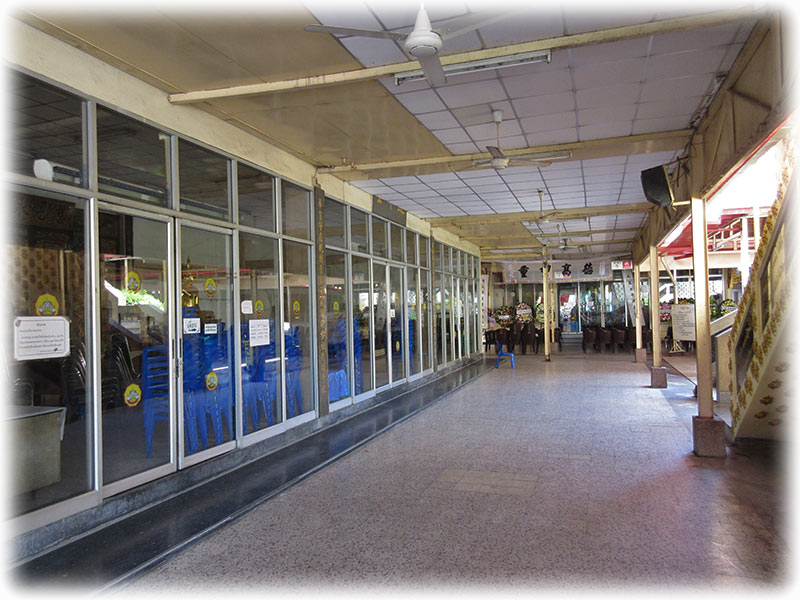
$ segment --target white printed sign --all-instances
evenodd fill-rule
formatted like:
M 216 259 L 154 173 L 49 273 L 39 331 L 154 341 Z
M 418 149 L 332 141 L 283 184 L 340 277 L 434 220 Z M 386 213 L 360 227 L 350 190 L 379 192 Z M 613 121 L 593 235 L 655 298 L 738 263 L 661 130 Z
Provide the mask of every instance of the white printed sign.
M 676 340 L 683 340 L 694 341 L 696 338 L 695 315 L 695 306 L 692 304 L 673 304 L 671 312 L 672 318 L 673 338 Z
M 204 334 L 207 335 L 217 335 L 218 333 L 218 324 L 216 323 L 206 323 L 204 326 Z
M 190 318 L 183 318 L 183 334 L 196 334 L 200 333 L 201 329 L 201 319 L 197 317 Z
M 14 356 L 16 360 L 28 360 L 57 358 L 66 356 L 70 354 L 69 337 L 69 322 L 66 318 L 57 316 L 49 317 L 17 317 L 14 322 Z
M 241 302 L 241 310 L 242 314 L 246 314 L 248 315 L 253 313 L 253 304 L 252 300 L 245 300 Z
M 270 343 L 270 319 L 253 319 L 248 322 L 250 346 L 253 347 L 271 344 Z

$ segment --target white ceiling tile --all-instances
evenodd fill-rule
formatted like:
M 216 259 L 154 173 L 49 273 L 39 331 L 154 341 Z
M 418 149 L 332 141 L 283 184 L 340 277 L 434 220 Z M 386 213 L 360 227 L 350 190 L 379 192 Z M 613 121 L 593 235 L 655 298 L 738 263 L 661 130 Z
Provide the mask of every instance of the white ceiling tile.
M 633 135 L 663 131 L 667 131 L 685 129 L 689 127 L 689 117 L 668 117 L 661 119 L 637 119 L 634 123 L 633 131 L 631 132 Z
M 420 180 L 426 183 L 437 184 L 446 181 L 460 181 L 455 173 L 449 172 L 445 173 L 436 173 L 416 176 Z
M 396 183 L 392 185 L 393 189 L 397 192 L 403 193 L 408 191 L 412 191 L 429 190 L 429 187 L 423 183 L 415 182 L 416 183 L 400 184 Z
M 584 109 L 577 111 L 579 127 L 590 125 L 597 125 L 606 123 L 629 122 L 633 119 L 636 112 L 636 106 L 633 104 L 623 104 L 614 106 L 605 106 L 596 108 Z
M 450 85 L 438 88 L 438 92 L 441 98 L 449 108 L 456 108 L 505 100 L 506 96 L 505 92 L 497 80 L 488 80 L 460 85 Z
M 555 93 L 564 92 L 572 90 L 573 86 L 571 74 L 569 69 L 557 69 L 559 70 L 548 71 L 540 73 L 535 76 L 502 76 L 505 87 L 510 97 L 515 98 L 540 95 L 547 95 Z
M 642 82 L 644 78 L 646 60 L 642 59 L 632 59 L 632 60 L 577 67 L 574 70 L 575 85 L 578 90 L 591 87 L 605 87 L 622 84 Z
M 524 76 L 535 76 L 540 73 L 562 69 L 566 69 L 570 67 L 570 58 L 568 49 L 557 49 L 551 51 L 551 59 L 550 63 L 543 62 L 533 63 L 529 63 L 503 68 L 499 73 L 503 76 L 507 77 Z
M 639 105 L 636 115 L 637 119 L 654 119 L 681 116 L 688 120 L 700 106 L 702 98 L 697 96 L 687 96 L 669 101 L 651 102 L 644 102 Z
M 495 122 L 490 122 L 482 124 L 467 127 L 466 131 L 474 141 L 491 139 L 496 142 L 497 128 Z M 520 135 L 521 131 L 519 123 L 516 119 L 504 119 L 500 126 L 500 131 L 501 139 L 507 137 Z
M 588 141 L 592 140 L 626 136 L 631 135 L 631 126 L 629 122 L 622 122 L 620 123 L 612 123 L 597 125 L 590 125 L 579 128 L 579 136 L 581 141 Z
M 723 48 L 715 48 L 703 51 L 687 51 L 650 57 L 648 61 L 644 80 L 648 81 L 673 78 L 692 75 L 713 74 L 718 72 L 721 63 L 727 51 Z
M 495 182 L 502 181 L 499 177 L 496 171 L 489 169 L 480 169 L 476 170 L 470 170 L 458 172 L 459 177 L 470 185 L 476 185 L 475 180 L 482 179 L 482 180 Z
M 383 29 L 365 4 L 357 0 L 350 1 L 342 5 L 333 4 L 328 0 L 303 0 L 303 5 L 319 23 L 332 26 L 348 27 L 362 29 L 379 30 Z
M 455 190 L 462 189 L 468 189 L 467 185 L 459 179 L 453 180 L 444 180 L 432 182 L 428 181 L 429 185 L 434 189 L 441 192 L 448 191 L 446 192 L 451 193 Z
M 573 127 L 552 131 L 546 131 L 526 134 L 529 146 L 535 146 L 573 142 L 577 140 L 577 128 Z M 550 169 L 555 163 L 546 169 Z
M 641 58 L 648 56 L 649 37 L 639 37 L 615 42 L 585 46 L 570 49 L 571 64 L 576 67 L 614 61 Z
M 526 117 L 557 113 L 572 110 L 575 106 L 575 99 L 572 91 L 562 92 L 563 93 L 540 95 L 513 99 L 512 104 L 518 117 Z
M 573 112 L 562 112 L 553 114 L 531 117 L 527 117 L 519 120 L 523 131 L 527 134 L 561 130 L 572 127 L 576 124 L 575 115 Z
M 651 50 L 652 54 L 662 54 L 685 50 L 705 49 L 732 43 L 736 41 L 740 25 L 736 23 L 718 25 L 718 26 L 686 31 L 664 33 L 653 36 Z
M 705 75 L 701 76 L 680 77 L 653 81 L 647 81 L 643 84 L 640 102 L 677 101 L 685 97 L 689 97 L 704 96 L 709 90 L 711 79 Z
M 500 141 L 500 148 L 503 150 L 511 150 L 525 148 L 528 146 L 527 140 L 522 134 L 517 136 L 503 136 Z M 495 137 L 490 139 L 478 140 L 475 143 L 485 152 L 486 147 L 490 145 L 494 146 L 498 144 Z
M 625 104 L 635 104 L 639 98 L 641 88 L 641 84 L 637 83 L 631 83 L 622 85 L 581 89 L 576 92 L 577 109 L 587 109 L 599 107 L 614 106 Z
M 518 43 L 534 39 L 545 39 L 563 35 L 560 14 L 556 5 L 539 5 L 532 9 L 521 12 L 516 12 L 510 17 L 482 27 L 478 30 L 488 48 Z M 484 10 L 487 5 L 482 2 Z M 515 9 L 521 7 L 517 5 Z
M 456 143 L 447 145 L 447 149 L 451 152 L 456 155 L 477 153 L 481 151 L 474 143 L 470 142 L 468 143 Z
M 411 112 L 415 114 L 433 112 L 442 110 L 446 108 L 434 91 L 430 90 L 421 91 L 397 94 L 395 97 Z
M 452 144 L 466 142 L 471 142 L 470 138 L 467 133 L 463 128 L 459 127 L 457 128 L 434 131 L 431 132 L 444 144 Z
M 445 110 L 431 113 L 419 114 L 418 113 L 417 118 L 428 130 L 437 130 L 454 128 L 459 126 L 458 122 L 450 111 Z

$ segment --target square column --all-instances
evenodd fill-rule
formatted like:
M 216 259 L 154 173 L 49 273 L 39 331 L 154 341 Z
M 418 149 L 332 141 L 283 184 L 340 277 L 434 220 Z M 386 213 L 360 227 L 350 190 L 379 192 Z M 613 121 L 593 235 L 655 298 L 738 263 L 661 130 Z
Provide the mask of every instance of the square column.
M 693 263 L 695 288 L 695 306 L 697 382 L 698 415 L 693 420 L 694 453 L 699 456 L 716 457 L 726 457 L 726 450 L 724 430 L 724 422 L 713 415 L 713 396 L 708 271 L 705 200 L 701 198 L 691 198 Z
M 635 363 L 646 363 L 646 350 L 643 346 L 642 331 L 642 318 L 640 270 L 638 263 L 633 266 L 634 284 L 634 289 L 635 297 L 634 301 L 635 311 L 635 333 L 636 337 L 635 356 Z

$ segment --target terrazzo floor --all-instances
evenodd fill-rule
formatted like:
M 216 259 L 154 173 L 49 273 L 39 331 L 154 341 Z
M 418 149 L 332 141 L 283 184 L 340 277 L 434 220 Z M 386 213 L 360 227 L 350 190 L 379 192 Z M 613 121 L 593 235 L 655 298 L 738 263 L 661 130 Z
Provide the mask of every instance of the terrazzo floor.
M 671 390 L 650 389 L 647 367 L 632 362 L 631 354 L 584 354 L 578 352 L 555 354 L 549 364 L 539 355 L 516 355 L 516 369 L 507 360 L 467 385 L 135 579 L 114 594 L 254 594 L 307 591 L 392 591 L 402 593 L 479 589 L 489 592 L 543 590 L 598 592 L 620 590 L 702 592 L 781 592 L 794 585 L 787 575 L 783 455 L 758 448 L 730 448 L 727 459 L 702 459 L 692 455 L 691 411 L 686 409 L 686 391 L 670 376 L 670 388 L 684 390 L 682 397 L 670 399 Z

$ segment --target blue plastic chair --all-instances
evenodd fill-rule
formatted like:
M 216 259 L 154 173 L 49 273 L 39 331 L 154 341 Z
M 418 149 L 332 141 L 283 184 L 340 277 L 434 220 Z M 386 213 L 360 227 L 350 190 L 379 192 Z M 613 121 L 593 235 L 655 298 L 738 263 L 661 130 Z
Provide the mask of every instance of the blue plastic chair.
M 514 361 L 514 354 L 503 351 L 502 346 L 499 341 L 495 340 L 495 342 L 497 353 L 497 357 L 496 368 L 499 368 L 501 357 L 505 356 L 509 356 L 511 360 L 512 368 L 516 367 L 515 366 Z
M 154 428 L 156 421 L 169 421 L 169 354 L 166 346 L 152 346 L 144 349 L 142 363 L 142 400 L 144 412 L 144 424 L 146 443 L 146 453 L 147 459 L 151 457 Z

